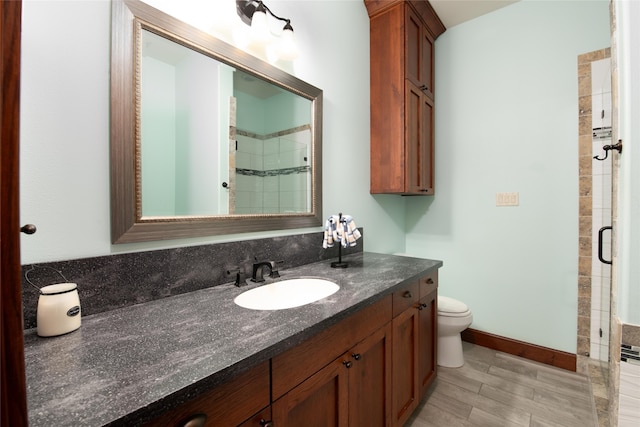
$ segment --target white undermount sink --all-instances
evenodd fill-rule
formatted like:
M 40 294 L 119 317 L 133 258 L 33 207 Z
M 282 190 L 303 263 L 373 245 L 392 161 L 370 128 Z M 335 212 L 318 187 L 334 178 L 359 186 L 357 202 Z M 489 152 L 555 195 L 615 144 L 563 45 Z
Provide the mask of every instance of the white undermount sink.
M 314 302 L 327 297 L 333 294 L 339 290 L 339 285 L 327 280 L 312 278 L 300 278 L 284 280 L 261 286 L 244 292 L 234 299 L 235 304 L 245 308 L 257 310 L 276 310 L 297 307 Z

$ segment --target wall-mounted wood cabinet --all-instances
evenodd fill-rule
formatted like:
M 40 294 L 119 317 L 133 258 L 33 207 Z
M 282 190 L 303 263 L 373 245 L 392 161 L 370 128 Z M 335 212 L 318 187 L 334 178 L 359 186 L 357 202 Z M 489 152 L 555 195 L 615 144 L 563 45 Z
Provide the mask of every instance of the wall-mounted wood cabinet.
M 434 71 L 433 65 L 434 51 L 433 46 L 435 39 L 446 29 L 426 0 L 400 1 L 364 0 L 370 19 L 370 91 L 371 113 L 370 153 L 371 171 L 370 193 L 375 194 L 381 193 L 411 195 L 434 195 Z

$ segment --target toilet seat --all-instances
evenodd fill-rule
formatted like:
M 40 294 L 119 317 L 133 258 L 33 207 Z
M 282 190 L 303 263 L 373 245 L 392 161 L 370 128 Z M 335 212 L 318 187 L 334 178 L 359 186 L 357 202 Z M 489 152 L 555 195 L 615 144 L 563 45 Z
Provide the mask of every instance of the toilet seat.
M 448 317 L 465 317 L 471 314 L 468 306 L 462 302 L 452 298 L 444 296 L 438 296 L 438 315 Z

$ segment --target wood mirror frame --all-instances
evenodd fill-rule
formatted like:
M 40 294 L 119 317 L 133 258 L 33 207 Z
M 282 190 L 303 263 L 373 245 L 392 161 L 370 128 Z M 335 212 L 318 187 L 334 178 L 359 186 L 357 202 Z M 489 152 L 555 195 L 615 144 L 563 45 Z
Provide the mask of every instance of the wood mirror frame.
M 322 226 L 322 90 L 315 87 L 259 59 L 150 6 L 138 0 L 114 0 L 112 5 L 111 100 L 111 178 L 111 239 L 114 244 L 274 230 Z M 165 217 L 143 218 L 141 206 L 141 193 L 138 187 L 140 168 L 140 128 L 136 77 L 140 35 L 142 28 L 165 36 L 169 35 L 173 41 L 290 91 L 311 101 L 312 133 L 311 186 L 312 190 L 311 211 L 302 213 Z

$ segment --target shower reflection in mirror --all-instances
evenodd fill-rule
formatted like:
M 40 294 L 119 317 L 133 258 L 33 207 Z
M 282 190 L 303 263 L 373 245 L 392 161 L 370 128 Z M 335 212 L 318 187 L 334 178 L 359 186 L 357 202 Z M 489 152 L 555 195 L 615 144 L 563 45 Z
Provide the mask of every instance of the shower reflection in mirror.
M 148 31 L 143 29 L 140 65 L 140 120 L 138 188 L 142 189 L 142 217 L 156 217 L 295 213 L 312 211 L 312 101 Z

